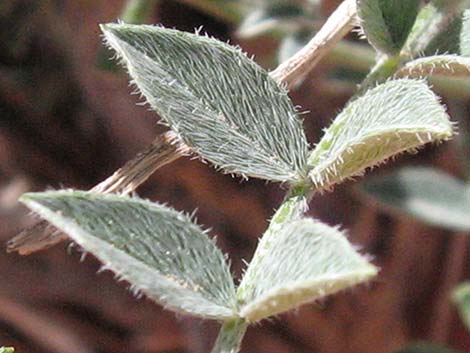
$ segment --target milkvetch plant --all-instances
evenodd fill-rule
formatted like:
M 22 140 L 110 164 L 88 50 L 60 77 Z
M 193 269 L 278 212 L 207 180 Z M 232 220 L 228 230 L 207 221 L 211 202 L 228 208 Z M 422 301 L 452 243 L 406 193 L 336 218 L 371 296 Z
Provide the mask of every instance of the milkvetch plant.
M 120 24 L 101 25 L 108 46 L 114 49 L 147 102 L 173 132 L 176 140 L 201 159 L 209 162 L 222 172 L 282 183 L 290 188 L 282 204 L 273 216 L 238 286 L 233 281 L 227 259 L 204 229 L 197 225 L 192 218 L 167 206 L 134 197 L 68 190 L 24 194 L 21 199 L 27 206 L 101 261 L 104 267 L 130 283 L 132 290 L 143 293 L 172 311 L 220 321 L 222 327 L 213 352 L 237 352 L 248 325 L 369 280 L 377 274 L 378 269 L 349 243 L 344 231 L 304 216 L 313 194 L 328 190 L 346 179 L 361 175 L 364 171 L 399 153 L 414 150 L 425 143 L 443 141 L 453 134 L 453 126 L 439 99 L 422 79 L 400 78 L 375 85 L 364 85 L 360 96 L 350 101 L 325 132 L 323 138 L 312 148 L 307 141 L 297 112 L 284 85 L 289 65 L 270 74 L 245 55 L 240 49 L 208 37 L 156 26 Z M 383 1 L 357 1 L 358 8 L 366 35 L 372 38 L 381 27 L 384 32 L 375 41 L 377 48 L 393 55 L 406 43 L 420 5 L 419 1 L 411 5 L 381 8 Z M 365 20 L 377 15 L 377 8 L 387 14 L 387 22 L 368 29 Z M 410 16 L 395 23 L 393 16 Z

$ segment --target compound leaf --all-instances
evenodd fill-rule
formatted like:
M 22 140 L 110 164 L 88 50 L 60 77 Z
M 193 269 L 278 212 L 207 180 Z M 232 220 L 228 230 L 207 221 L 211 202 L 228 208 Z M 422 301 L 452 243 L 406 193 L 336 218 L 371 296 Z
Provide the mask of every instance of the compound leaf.
M 309 174 L 314 184 L 317 189 L 327 188 L 349 177 L 361 174 L 365 168 L 373 166 L 394 155 L 401 152 L 414 149 L 423 144 L 448 138 L 453 134 L 453 127 L 445 110 L 435 95 L 424 82 L 408 79 L 401 79 L 387 82 L 370 90 L 363 96 L 348 104 L 342 113 L 338 115 L 310 156 L 308 162 L 311 169 Z
M 393 54 L 398 53 L 403 46 L 415 22 L 422 0 L 357 0 L 358 15 L 360 19 L 362 28 L 368 40 L 378 51 Z
M 294 181 L 303 180 L 307 149 L 307 144 L 302 125 L 286 92 L 266 72 L 238 49 L 211 38 L 154 26 L 117 24 L 101 25 L 107 41 L 124 61 L 133 80 L 151 106 L 194 152 L 227 172 L 262 178 L 274 181 Z
M 235 317 L 236 305 L 234 284 L 225 258 L 214 242 L 187 216 L 165 206 L 134 198 L 122 196 L 97 194 L 78 191 L 53 191 L 55 192 L 32 193 L 23 195 L 21 201 L 47 221 L 68 235 L 86 251 L 91 253 L 104 263 L 104 268 L 112 270 L 119 277 L 129 282 L 134 290 L 143 292 L 150 298 L 175 311 L 220 320 Z
M 436 55 L 432 56 L 420 58 L 409 62 L 402 67 L 397 74 L 398 77 L 423 77 L 437 74 L 447 76 L 470 76 L 470 58 L 457 55 Z
M 431 225 L 447 228 L 456 231 L 470 231 L 470 190 L 463 182 L 445 173 L 431 168 L 421 167 L 407 167 L 386 175 L 370 178 L 362 183 L 361 189 L 374 199 L 387 206 L 391 207 L 395 210 L 406 213 Z
M 458 309 L 460 317 L 466 326 L 469 331 L 470 329 L 470 280 L 461 284 L 454 290 L 452 294 L 452 298 Z
M 256 263 L 256 268 L 247 268 L 251 276 L 245 276 L 240 286 L 246 289 L 238 296 L 242 304 L 239 315 L 251 323 L 262 319 L 294 308 L 302 304 L 315 300 L 370 279 L 377 274 L 377 268 L 370 264 L 367 259 L 357 253 L 347 240 L 343 233 L 337 229 L 312 219 L 303 219 L 289 223 L 271 238 L 269 248 L 261 254 L 256 254 L 263 257 L 255 260 L 251 263 Z M 243 283 L 248 277 L 252 283 Z

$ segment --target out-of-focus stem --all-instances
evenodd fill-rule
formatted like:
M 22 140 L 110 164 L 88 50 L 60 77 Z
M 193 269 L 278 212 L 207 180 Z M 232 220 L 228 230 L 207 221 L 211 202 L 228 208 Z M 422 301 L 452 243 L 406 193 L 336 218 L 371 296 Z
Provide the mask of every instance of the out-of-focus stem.
M 327 54 L 329 50 L 347 34 L 352 29 L 356 22 L 356 5 L 355 0 L 345 0 L 331 15 L 322 27 L 306 46 L 285 62 L 279 65 L 270 75 L 279 82 L 285 83 L 288 87 L 292 87 L 299 79 L 303 77 Z
M 126 3 L 124 8 L 120 17 L 124 22 L 136 24 L 148 22 L 152 15 L 152 11 L 155 7 L 155 6 L 159 0 L 128 0 Z
M 327 54 L 325 58 L 326 61 L 334 66 L 339 66 L 362 72 L 367 72 L 376 64 L 376 55 L 374 50 L 369 46 L 365 44 L 360 44 L 348 40 L 344 40 L 337 43 Z

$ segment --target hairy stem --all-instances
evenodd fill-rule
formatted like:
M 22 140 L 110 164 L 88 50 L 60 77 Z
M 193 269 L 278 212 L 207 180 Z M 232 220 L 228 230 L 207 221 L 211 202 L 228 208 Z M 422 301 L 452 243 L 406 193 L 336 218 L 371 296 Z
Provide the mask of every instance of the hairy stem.
M 361 84 L 357 92 L 354 97 L 355 99 L 363 94 L 369 89 L 378 84 L 384 82 L 394 74 L 398 68 L 401 60 L 398 56 L 383 56 L 372 69 L 368 75 Z
M 310 186 L 298 186 L 290 189 L 283 203 L 273 216 L 267 229 L 261 239 L 255 252 L 254 259 L 244 276 L 244 280 L 240 285 L 237 291 L 238 298 L 243 297 L 246 292 L 252 290 L 251 286 L 246 283 L 256 283 L 249 278 L 253 276 L 255 271 L 249 270 L 255 268 L 265 253 L 269 250 L 272 237 L 276 235 L 277 231 L 286 223 L 300 218 L 306 211 L 308 207 L 308 202 L 313 194 Z M 240 347 L 240 343 L 246 330 L 247 323 L 240 319 L 239 321 L 225 323 L 220 330 L 219 335 L 212 353 L 237 353 Z
M 308 204 L 313 194 L 312 188 L 309 186 L 305 186 L 295 187 L 290 189 L 283 202 L 274 215 L 271 220 L 268 227 L 259 242 L 249 267 L 245 274 L 242 282 L 238 288 L 237 295 L 239 298 L 246 297 L 246 292 L 252 291 L 251 285 L 257 282 L 251 278 L 256 272 L 255 270 L 258 266 L 265 254 L 269 252 L 272 238 L 274 237 L 285 224 L 298 219 L 308 210 Z
M 218 336 L 214 347 L 211 353 L 237 353 L 240 349 L 242 340 L 246 331 L 248 325 L 245 321 L 240 319 L 229 321 L 224 323 L 220 331 Z

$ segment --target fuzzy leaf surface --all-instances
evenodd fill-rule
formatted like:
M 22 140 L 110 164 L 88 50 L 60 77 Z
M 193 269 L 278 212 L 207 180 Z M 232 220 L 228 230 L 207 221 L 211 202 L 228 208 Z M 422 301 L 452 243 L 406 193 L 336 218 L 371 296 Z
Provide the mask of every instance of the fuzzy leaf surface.
M 240 310 L 240 316 L 252 323 L 262 319 L 294 308 L 370 279 L 377 274 L 377 268 L 372 265 L 351 246 L 342 232 L 337 229 L 312 219 L 303 219 L 288 224 L 271 238 L 270 248 L 262 254 L 262 259 L 251 262 L 256 264 L 256 268 L 247 269 L 252 272 L 248 278 L 253 282 L 248 285 L 244 284 L 245 277 L 241 285 L 247 288 L 239 299 L 243 304 Z
M 420 167 L 408 167 L 386 175 L 370 178 L 362 183 L 362 190 L 379 202 L 398 211 L 406 213 L 426 223 L 456 231 L 470 231 L 470 189 L 461 181 L 445 173 L 432 168 Z
M 316 147 L 309 158 L 310 176 L 316 188 L 321 189 L 327 188 L 349 177 L 359 175 L 363 172 L 365 168 L 374 166 L 392 156 L 405 151 L 414 149 L 426 143 L 443 140 L 450 137 L 453 132 L 453 128 L 445 109 L 440 103 L 438 98 L 424 82 L 407 79 L 389 81 L 366 92 L 366 94 L 350 103 L 336 118 Z
M 416 78 L 425 77 L 431 75 L 458 76 L 470 76 L 470 58 L 457 55 L 436 55 L 432 56 L 420 58 L 409 62 L 402 67 L 397 74 L 398 77 L 412 77 Z
M 133 80 L 150 105 L 193 151 L 225 171 L 275 181 L 295 181 L 303 179 L 307 152 L 307 142 L 299 119 L 286 91 L 271 78 L 268 73 L 246 56 L 241 50 L 211 38 L 154 26 L 117 24 L 101 25 L 107 41 L 124 61 Z
M 403 46 L 415 22 L 422 0 L 357 0 L 358 15 L 360 19 L 362 27 L 368 40 L 378 51 L 393 54 L 398 53 Z
M 464 56 L 466 57 L 470 57 L 470 8 L 469 10 L 465 10 L 463 14 L 462 27 L 460 35 L 460 53 Z
M 470 329 L 470 280 L 461 284 L 454 290 L 452 294 L 452 298 L 458 309 L 460 317 L 466 326 L 469 331 Z
M 91 253 L 101 261 L 106 269 L 112 270 L 119 277 L 129 282 L 134 290 L 143 292 L 150 298 L 174 311 L 214 319 L 225 319 L 235 317 L 235 290 L 230 271 L 224 256 L 211 239 L 187 216 L 165 206 L 138 199 L 123 196 L 96 194 L 78 191 L 56 191 L 49 192 L 25 194 L 21 199 L 28 207 L 66 234 L 86 251 Z

